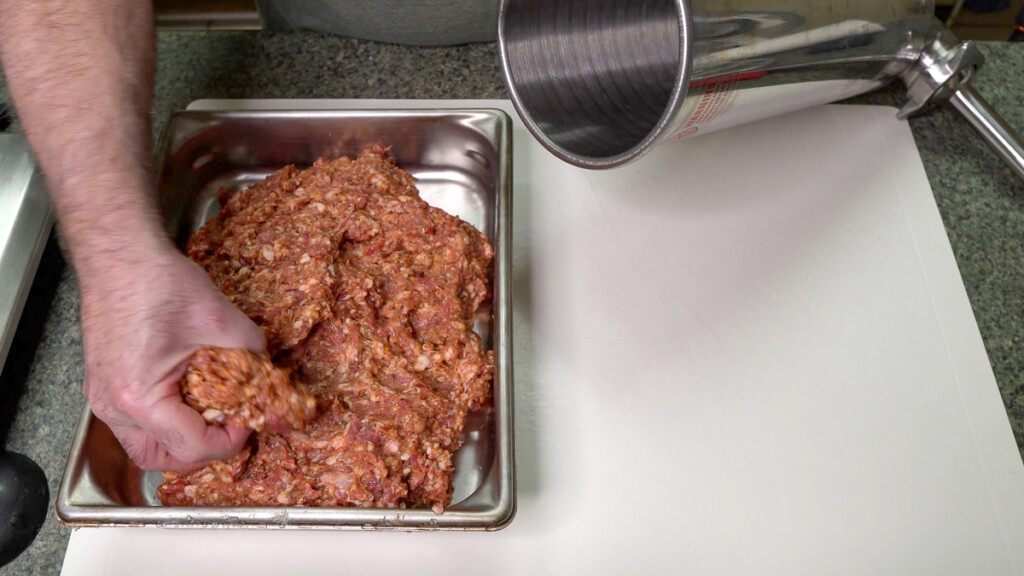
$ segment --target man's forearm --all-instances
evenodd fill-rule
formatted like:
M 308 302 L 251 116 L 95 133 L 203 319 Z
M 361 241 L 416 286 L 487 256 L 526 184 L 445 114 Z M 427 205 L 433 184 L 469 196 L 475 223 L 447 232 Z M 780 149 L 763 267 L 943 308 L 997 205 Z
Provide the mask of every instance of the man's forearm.
M 148 121 L 153 72 L 154 46 L 151 0 L 0 0 L 0 48 L 13 100 L 51 190 L 65 246 L 76 269 L 80 291 L 85 378 L 82 387 L 94 413 L 108 425 L 132 459 L 144 469 L 179 470 L 237 453 L 247 439 L 249 431 L 229 426 L 212 426 L 181 400 L 180 380 L 195 349 L 206 347 L 263 351 L 266 343 L 260 329 L 218 291 L 204 271 L 174 249 L 161 225 L 153 196 Z
M 49 184 L 68 249 L 83 281 L 88 282 L 89 269 L 104 268 L 131 254 L 124 247 L 146 249 L 161 244 L 159 221 L 152 196 L 148 115 L 151 98 L 154 54 L 152 6 L 148 0 L 0 0 L 0 52 L 15 106 Z

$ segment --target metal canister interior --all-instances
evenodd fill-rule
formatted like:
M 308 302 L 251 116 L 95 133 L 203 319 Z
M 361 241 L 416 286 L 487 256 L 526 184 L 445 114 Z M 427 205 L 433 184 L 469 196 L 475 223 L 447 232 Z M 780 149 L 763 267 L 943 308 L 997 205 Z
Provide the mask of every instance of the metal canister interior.
M 541 142 L 558 156 L 585 162 L 614 161 L 628 157 L 632 151 L 648 143 L 656 126 L 667 121 L 685 93 L 685 79 L 688 75 L 688 25 L 684 3 L 661 0 L 618 1 L 614 0 L 578 1 L 512 0 L 503 3 L 499 28 L 500 42 L 508 86 L 517 110 Z

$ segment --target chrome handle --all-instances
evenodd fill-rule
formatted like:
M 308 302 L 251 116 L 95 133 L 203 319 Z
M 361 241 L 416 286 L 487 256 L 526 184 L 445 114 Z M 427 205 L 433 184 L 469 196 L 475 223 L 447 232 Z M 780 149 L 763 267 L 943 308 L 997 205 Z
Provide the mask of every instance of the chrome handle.
M 1020 177 L 1024 179 L 1024 144 L 1020 137 L 990 105 L 968 84 L 962 84 L 951 96 L 950 101 L 951 105 L 962 114 L 981 135 L 999 154 Z

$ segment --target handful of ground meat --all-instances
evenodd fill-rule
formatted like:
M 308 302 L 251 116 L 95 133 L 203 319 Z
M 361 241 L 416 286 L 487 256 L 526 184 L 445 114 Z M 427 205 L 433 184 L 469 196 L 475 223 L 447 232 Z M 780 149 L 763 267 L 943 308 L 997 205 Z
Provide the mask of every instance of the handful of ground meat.
M 440 513 L 451 498 L 452 456 L 458 448 L 467 412 L 480 406 L 490 395 L 494 359 L 472 328 L 477 308 L 490 297 L 488 280 L 493 251 L 484 235 L 467 223 L 425 203 L 419 196 L 411 176 L 397 167 L 385 148 L 366 150 L 358 159 L 319 160 L 306 171 L 289 166 L 239 192 L 221 191 L 222 211 L 190 238 L 187 254 L 207 271 L 217 286 L 265 332 L 273 365 L 288 371 L 316 399 L 316 414 L 303 429 L 265 430 L 254 435 L 242 454 L 186 474 L 167 473 L 157 493 L 165 505 L 429 507 Z M 241 408 L 235 375 L 211 372 L 209 367 L 196 373 L 229 384 L 228 402 L 207 405 L 217 389 L 190 388 L 194 405 L 249 424 L 279 413 L 277 401 Z M 280 384 L 285 381 L 260 360 L 248 373 Z M 295 412 L 284 419 L 301 420 Z
M 285 432 L 292 429 L 302 429 L 315 413 L 317 400 L 300 386 L 293 385 L 290 370 L 275 367 L 267 354 L 258 355 L 248 351 L 207 348 L 196 351 L 190 360 L 186 373 L 181 382 L 182 393 L 186 403 L 201 413 L 208 422 L 247 428 L 257 431 Z

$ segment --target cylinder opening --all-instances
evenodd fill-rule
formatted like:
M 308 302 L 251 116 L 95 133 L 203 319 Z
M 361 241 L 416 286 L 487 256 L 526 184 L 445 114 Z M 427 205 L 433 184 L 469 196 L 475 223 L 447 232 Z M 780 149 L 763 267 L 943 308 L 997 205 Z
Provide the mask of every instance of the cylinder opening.
M 671 0 L 503 0 L 499 25 L 499 38 L 506 83 L 515 106 L 534 135 L 556 155 L 576 165 L 595 168 L 618 166 L 636 158 L 658 138 L 681 104 L 689 71 L 688 50 L 690 31 L 685 0 Z

